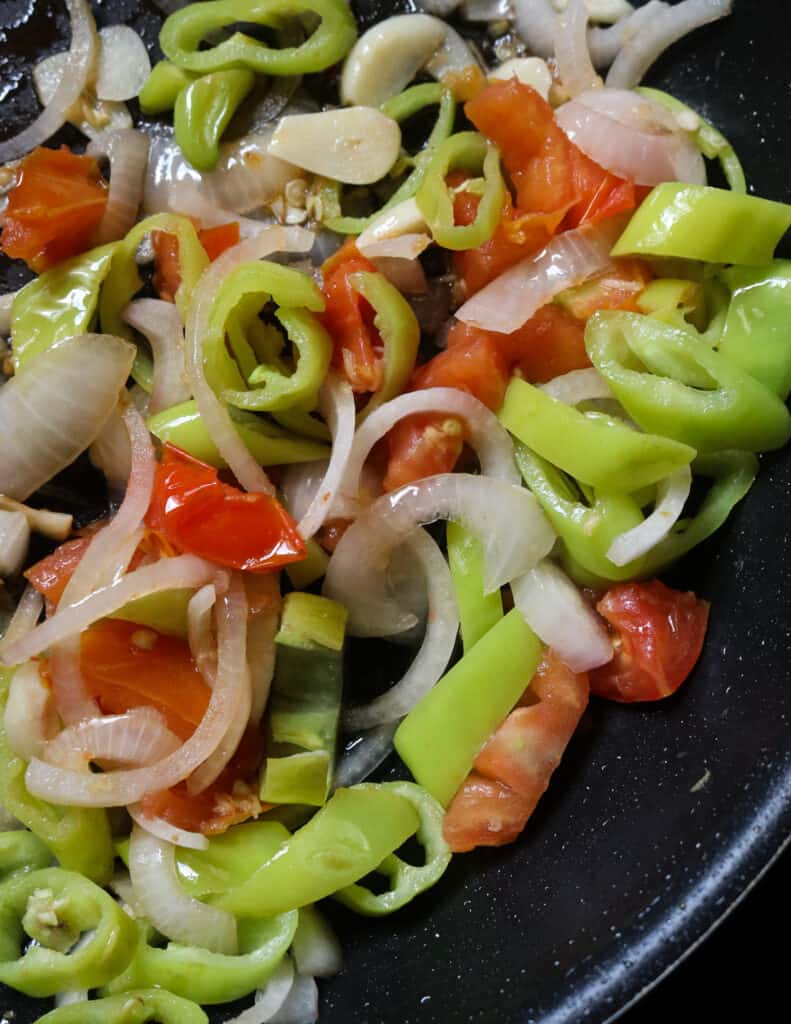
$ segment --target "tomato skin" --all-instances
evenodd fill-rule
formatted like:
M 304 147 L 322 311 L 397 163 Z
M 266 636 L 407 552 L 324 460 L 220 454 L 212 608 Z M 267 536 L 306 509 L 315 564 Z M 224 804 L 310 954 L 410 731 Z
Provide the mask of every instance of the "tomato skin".
M 674 693 L 688 676 L 700 656 L 705 638 L 710 606 L 693 593 L 673 590 L 656 579 L 645 583 L 626 583 L 611 588 L 597 604 L 597 611 L 607 620 L 615 635 L 616 654 L 611 662 L 590 672 L 591 692 L 598 696 L 621 702 L 653 701 L 665 698 Z
M 576 200 L 574 204 L 569 210 L 564 221 L 564 228 L 575 228 L 588 224 L 594 224 L 615 215 L 633 210 L 645 193 L 638 190 L 632 181 L 621 178 L 607 171 L 584 154 L 577 147 L 572 145 L 571 154 L 571 170 Z
M 341 372 L 356 393 L 376 392 L 381 385 L 382 375 L 381 353 L 383 345 L 373 323 L 375 315 L 371 305 L 351 287 L 350 275 L 360 272 L 376 272 L 376 267 L 357 250 L 353 241 L 349 241 L 322 266 L 324 282 L 323 291 L 327 305 L 319 318 L 333 339 L 333 366 Z
M 174 235 L 164 231 L 153 231 L 151 237 L 155 258 L 155 271 L 153 285 L 159 297 L 165 301 L 174 302 L 176 293 L 181 283 L 181 276 L 178 238 Z M 198 237 L 210 261 L 214 261 L 228 249 L 237 244 L 241 238 L 238 222 L 231 222 L 211 228 L 198 230 Z
M 92 540 L 91 536 L 84 536 L 67 541 L 25 571 L 24 576 L 38 592 L 44 596 L 51 607 L 56 607 L 73 573 Z
M 499 846 L 509 844 L 521 833 L 527 819 L 526 800 L 507 785 L 487 778 L 473 771 L 467 778 L 449 805 L 443 822 L 443 834 L 453 853 L 467 852 L 479 846 Z
M 225 223 L 211 228 L 202 228 L 198 233 L 200 241 L 211 263 L 229 249 L 240 242 L 240 230 L 238 222 Z
M 90 248 L 97 228 L 103 217 L 107 201 L 107 185 L 101 177 L 97 163 L 91 157 L 74 155 L 65 146 L 58 150 L 37 147 L 21 161 L 15 186 L 9 194 L 7 207 L 3 215 L 0 248 L 10 258 L 24 260 L 31 269 L 40 273 Z

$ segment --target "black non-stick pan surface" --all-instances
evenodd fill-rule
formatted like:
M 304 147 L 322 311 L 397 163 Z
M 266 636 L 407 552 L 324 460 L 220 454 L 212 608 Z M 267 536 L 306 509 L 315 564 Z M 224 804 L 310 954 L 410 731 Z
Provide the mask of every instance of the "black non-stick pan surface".
M 675 570 L 672 583 L 694 589 L 713 603 L 704 656 L 679 694 L 654 706 L 615 706 L 594 700 L 524 835 L 513 846 L 456 857 L 444 878 L 431 892 L 391 918 L 370 920 L 330 907 L 347 955 L 345 970 L 322 988 L 321 1024 L 593 1024 L 611 1019 L 682 957 L 725 913 L 777 854 L 791 831 L 791 668 L 791 544 L 788 531 L 791 452 L 765 457 L 757 483 L 722 531 Z M 752 189 L 772 199 L 791 201 L 791 91 L 789 69 L 790 12 L 783 0 L 736 0 L 734 15 L 679 44 L 650 72 L 649 83 L 673 92 L 723 129 L 741 154 Z M 64 45 L 66 21 L 61 2 L 0 0 L 0 134 L 9 136 L 31 120 L 37 105 L 29 79 L 30 62 Z M 155 53 L 160 15 L 146 0 L 106 0 L 93 5 L 100 25 L 125 20 L 138 30 Z M 39 1013 L 30 1002 L 5 989 L 0 996 L 0 1010 L 15 1009 L 15 1024 L 29 1024 Z M 396 6 L 376 0 L 355 5 L 367 21 L 395 12 Z M 0 290 L 17 286 L 24 279 L 19 266 L 1 266 Z M 211 1020 L 225 1021 L 231 1013 L 219 1009 Z M 70 497 L 84 508 L 85 494 Z

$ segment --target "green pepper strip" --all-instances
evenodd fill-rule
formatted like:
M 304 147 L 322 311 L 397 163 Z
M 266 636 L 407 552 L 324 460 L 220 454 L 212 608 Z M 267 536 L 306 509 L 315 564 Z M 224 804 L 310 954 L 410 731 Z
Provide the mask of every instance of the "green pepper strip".
M 39 1019 L 37 1024 L 146 1024 L 151 1021 L 160 1024 L 209 1024 L 209 1018 L 196 1003 L 189 999 L 181 998 L 169 992 L 158 989 L 128 991 L 122 995 L 69 1005 L 53 1010 Z
M 175 235 L 178 241 L 181 282 L 175 296 L 175 303 L 184 322 L 194 289 L 209 261 L 192 222 L 184 217 L 172 214 L 157 214 L 138 223 L 114 251 L 110 268 L 102 289 L 99 308 L 102 332 L 134 340 L 133 330 L 122 320 L 122 312 L 143 285 L 135 259 L 140 242 L 152 231 L 160 231 Z M 150 356 L 140 349 L 132 371 L 135 381 L 148 392 L 152 388 L 153 367 Z
M 4 879 L 15 872 L 20 871 L 26 872 L 46 867 L 50 864 L 52 856 L 47 846 L 36 836 L 31 832 L 21 830 L 0 833 L 0 878 Z
M 497 148 L 476 132 L 462 132 L 451 136 L 438 146 L 416 195 L 417 204 L 430 228 L 434 240 L 442 247 L 453 250 L 464 250 L 477 248 L 491 239 L 499 221 L 506 195 L 506 190 L 500 167 L 500 157 Z M 457 168 L 475 174 L 483 173 L 483 193 L 473 222 L 465 226 L 456 226 L 454 222 L 454 202 L 446 182 L 449 173 Z
M 384 787 L 357 787 L 338 790 L 310 821 L 291 836 L 272 857 L 265 861 L 249 880 L 213 900 L 215 904 L 240 916 L 268 916 L 315 902 L 357 881 L 373 870 L 419 828 L 420 820 L 411 802 Z
M 15 874 L 0 886 L 0 981 L 30 996 L 47 997 L 68 989 L 91 989 L 107 983 L 128 965 L 135 950 L 137 931 L 135 924 L 108 893 L 82 875 L 59 868 L 49 868 L 24 874 Z M 90 939 L 67 953 L 82 933 L 93 930 Z M 26 935 L 37 941 L 20 956 Z
M 704 451 L 730 450 L 764 451 L 779 448 L 791 438 L 791 416 L 779 397 L 725 356 L 713 350 L 689 328 L 685 330 L 639 314 L 601 312 L 592 317 L 586 329 L 586 346 L 589 356 L 627 412 L 644 430 L 656 432 Z M 642 484 L 634 483 L 629 489 L 634 490 Z
M 785 400 L 791 390 L 791 336 L 788 331 L 791 317 L 791 261 L 776 261 L 762 268 L 732 268 L 723 272 L 722 276 L 731 293 L 730 303 L 718 347 L 721 354 L 750 374 Z
M 791 206 L 761 198 L 710 187 L 667 182 L 656 186 L 633 215 L 612 251 L 613 256 L 634 255 L 672 257 L 718 263 L 749 264 L 766 264 L 771 260 L 776 246 L 791 224 Z
M 437 104 L 439 108 L 435 124 L 421 151 L 415 156 L 413 169 L 383 206 L 369 217 L 349 217 L 340 215 L 339 191 L 333 191 L 330 183 L 323 185 L 320 194 L 323 209 L 333 210 L 338 206 L 338 213 L 333 216 L 323 216 L 323 224 L 331 230 L 343 234 L 359 234 L 379 215 L 401 202 L 411 198 L 417 193 L 438 145 L 450 136 L 455 121 L 456 103 L 452 93 L 437 83 L 424 83 L 410 88 L 386 101 L 380 108 L 381 112 L 401 124 L 426 107 Z
M 215 71 L 183 87 L 177 98 L 174 111 L 175 138 L 184 155 L 191 165 L 201 171 L 208 172 L 214 168 L 219 157 L 219 144 L 224 132 L 241 103 L 251 91 L 255 83 L 255 74 L 248 69 Z
M 195 80 L 196 76 L 179 68 L 168 61 L 160 61 L 154 66 L 137 98 L 142 112 L 149 115 L 157 114 L 172 110 L 181 91 Z
M 9 749 L 2 723 L 4 717 L 11 672 L 4 669 L 0 674 L 0 801 L 10 814 L 25 825 L 47 845 L 63 867 L 79 872 L 100 883 L 108 881 L 112 874 L 113 851 L 107 814 L 103 809 L 65 808 L 50 804 L 30 794 L 25 785 L 26 763 Z
M 231 416 L 234 427 L 258 462 L 263 466 L 291 464 L 327 458 L 330 452 L 326 445 L 303 437 L 297 437 L 254 415 L 235 411 Z M 197 458 L 218 468 L 225 468 L 225 464 L 206 430 L 194 401 L 189 401 L 156 414 L 148 420 L 149 430 L 164 443 L 168 441 Z
M 605 492 L 630 492 L 663 479 L 679 467 L 690 463 L 695 454 L 694 449 L 669 438 L 636 432 L 619 420 L 597 413 L 584 413 L 555 399 L 517 377 L 510 382 L 499 417 L 504 426 L 529 448 L 580 481 Z
M 425 847 L 426 859 L 422 867 L 407 863 L 395 854 L 389 855 L 375 871 L 389 878 L 391 888 L 384 893 L 375 894 L 363 885 L 355 884 L 339 891 L 333 897 L 351 909 L 368 916 L 383 916 L 401 908 L 415 897 L 435 884 L 443 874 L 451 861 L 452 855 L 443 835 L 444 809 L 428 792 L 415 784 L 407 782 L 395 782 L 385 784 L 389 790 L 407 799 L 412 803 L 420 818 L 420 826 L 417 833 L 417 840 Z
M 359 272 L 350 275 L 349 279 L 352 289 L 369 303 L 375 311 L 374 326 L 382 340 L 383 346 L 381 387 L 369 400 L 358 416 L 358 422 L 362 422 L 373 410 L 401 393 L 405 388 L 414 369 L 420 340 L 420 328 L 414 312 L 404 297 L 384 276 L 378 273 Z
M 513 609 L 484 636 L 416 705 L 399 726 L 394 741 L 396 749 L 418 783 L 443 805 L 447 805 L 472 768 L 475 759 L 484 744 L 513 708 L 528 685 L 537 667 L 543 649 L 540 640 L 527 625 L 518 610 Z
M 691 113 L 699 120 L 699 126 L 694 135 L 695 142 L 701 152 L 708 160 L 719 160 L 726 180 L 732 191 L 743 194 L 747 191 L 743 168 L 734 149 L 727 139 L 717 128 L 701 117 L 698 113 L 676 98 L 660 90 L 646 87 L 638 87 L 634 91 L 651 99 L 675 113 Z
M 296 932 L 299 913 L 294 910 L 269 918 L 244 920 L 239 922 L 239 954 L 232 956 L 209 952 L 205 949 L 169 942 L 164 948 L 150 945 L 148 928 L 141 926 L 139 943 L 134 958 L 126 971 L 105 985 L 102 993 L 110 995 L 137 988 L 151 988 L 164 989 L 178 996 L 191 999 L 202 1005 L 215 1005 L 243 998 L 265 984 L 274 969 L 288 950 Z
M 464 650 L 469 651 L 503 616 L 502 598 L 499 590 L 489 594 L 484 594 L 484 567 L 483 548 L 479 539 L 456 523 L 449 521 L 447 525 L 447 543 L 448 557 L 459 614 Z
M 186 637 L 188 630 L 188 605 L 195 591 L 185 588 L 181 588 L 153 594 L 131 601 L 111 617 L 154 629 L 158 632 L 173 636 Z
M 116 243 L 112 243 L 70 259 L 42 274 L 19 291 L 13 300 L 11 316 L 11 335 L 14 364 L 16 371 L 28 364 L 32 358 L 48 349 L 57 342 L 91 330 L 96 310 L 100 288 L 109 271 Z
M 345 0 L 213 0 L 213 2 L 194 3 L 174 13 L 165 21 L 160 34 L 160 45 L 166 56 L 177 66 L 189 71 L 200 73 L 244 67 L 263 74 L 291 76 L 321 71 L 340 61 L 349 52 L 357 37 L 356 22 Z M 237 32 L 220 43 L 205 49 L 199 49 L 202 42 L 208 34 L 238 23 L 249 23 L 277 29 L 281 27 L 284 20 L 303 15 L 317 15 L 321 23 L 302 45 L 274 49 L 243 33 Z
M 303 590 L 324 576 L 329 562 L 329 557 L 313 537 L 306 542 L 307 555 L 304 559 L 286 566 L 286 572 L 293 587 L 299 590 Z
M 518 442 L 515 447 L 516 461 L 525 482 L 540 504 L 562 542 L 561 557 L 567 572 L 582 586 L 605 587 L 611 583 L 634 578 L 641 573 L 644 562 L 639 558 L 622 567 L 615 566 L 606 555 L 616 537 L 640 524 L 644 519 L 639 502 L 630 494 L 593 492 L 591 504 L 583 501 L 578 488 L 566 475 Z

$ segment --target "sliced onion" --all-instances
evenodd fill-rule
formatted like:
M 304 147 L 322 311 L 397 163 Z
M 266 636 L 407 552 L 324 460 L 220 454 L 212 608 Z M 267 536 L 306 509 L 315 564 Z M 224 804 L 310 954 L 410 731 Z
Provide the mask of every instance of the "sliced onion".
M 275 638 L 279 623 L 281 600 L 278 574 L 256 576 L 248 576 L 246 583 L 250 608 L 247 626 L 247 655 L 251 681 L 252 697 L 250 716 L 251 724 L 256 725 L 260 722 L 267 702 L 274 672 L 276 655 Z
M 238 574 L 232 574 L 228 589 L 223 598 L 225 613 L 218 618 L 217 631 L 217 678 L 214 689 L 221 687 L 231 689 L 236 695 L 232 716 L 221 742 L 205 761 L 190 777 L 187 782 L 188 791 L 192 794 L 200 793 L 215 781 L 236 752 L 250 717 L 252 695 L 249 666 L 247 660 L 247 623 L 248 607 L 245 589 Z
M 318 988 L 313 978 L 296 975 L 293 984 L 287 997 L 281 1008 L 269 1020 L 269 1024 L 316 1024 L 319 1018 L 318 993 Z
M 325 478 L 329 462 L 328 458 L 302 463 L 296 463 L 285 468 L 281 484 L 281 488 L 286 506 L 291 516 L 298 521 L 303 518 L 318 492 L 321 481 Z
M 268 256 L 275 252 L 304 252 L 310 250 L 315 239 L 312 233 L 298 227 L 269 227 L 256 236 L 245 240 L 225 252 L 207 268 L 197 284 L 188 316 L 186 331 L 186 363 L 192 391 L 203 423 L 216 448 L 241 485 L 249 491 L 271 494 L 275 492 L 266 474 L 249 451 L 234 427 L 226 407 L 217 397 L 206 379 L 203 367 L 203 346 L 210 310 L 219 286 L 227 275 L 238 265 Z
M 554 43 L 554 49 L 559 77 L 566 92 L 571 98 L 601 85 L 601 81 L 593 66 L 587 42 L 588 11 L 585 0 L 569 0 L 566 10 L 557 20 Z
M 127 342 L 107 335 L 85 334 L 59 342 L 37 357 L 33 366 L 18 373 L 0 388 L 0 434 L 3 440 L 3 456 L 0 468 L 0 492 L 22 501 L 68 465 L 91 444 L 114 409 L 120 392 L 130 372 L 136 349 Z
M 53 693 L 58 714 L 67 725 L 87 719 L 93 719 L 101 713 L 98 704 L 89 694 L 81 669 L 81 651 L 79 635 L 74 635 L 52 646 L 49 652 L 49 669 L 53 685 Z
M 76 104 L 67 114 L 68 121 L 88 138 L 93 139 L 108 131 L 129 130 L 133 128 L 132 117 L 125 103 L 99 100 L 88 85 Z M 46 107 L 55 95 L 64 73 L 69 64 L 69 53 L 61 51 L 54 54 L 37 63 L 33 69 L 32 77 L 35 90 L 42 106 Z
M 441 83 L 450 74 L 462 74 L 471 67 L 480 68 L 480 62 L 471 48 L 458 32 L 449 25 L 445 25 L 445 35 L 443 41 L 424 68 Z
M 459 320 L 484 329 L 506 334 L 515 332 L 544 305 L 562 291 L 608 269 L 611 264 L 609 253 L 623 226 L 621 218 L 611 218 L 592 229 L 585 227 L 564 232 L 554 237 L 542 251 L 507 270 L 465 302 L 455 315 Z
M 30 526 L 26 517 L 21 511 L 0 509 L 0 578 L 15 576 L 20 572 L 24 565 L 27 555 L 31 534 Z
M 124 493 L 131 470 L 131 453 L 128 436 L 120 408 L 116 408 L 107 420 L 89 450 L 90 461 L 105 475 L 112 498 Z
M 643 522 L 616 537 L 606 554 L 607 558 L 615 565 L 622 566 L 645 554 L 668 535 L 681 515 L 691 489 L 692 475 L 688 465 L 680 468 L 659 484 L 657 492 L 657 501 L 653 511 Z
M 137 97 L 144 85 L 151 71 L 151 64 L 147 49 L 141 37 L 130 26 L 118 24 L 102 28 L 99 32 L 99 48 L 95 89 L 97 97 L 102 100 L 123 101 Z
M 131 129 L 102 132 L 89 145 L 85 153 L 97 159 L 104 158 L 109 161 L 110 179 L 108 196 L 104 214 L 95 238 L 95 244 L 100 245 L 123 238 L 135 223 L 142 199 L 149 148 L 149 139 L 141 132 Z
M 246 217 L 214 205 L 202 195 L 196 186 L 189 183 L 185 183 L 179 187 L 173 189 L 170 205 L 172 211 L 198 220 L 205 229 L 230 224 L 237 224 L 241 239 L 255 236 L 268 226 L 276 222 L 273 215 L 266 220 Z
M 185 893 L 180 884 L 177 871 L 174 847 L 136 826 L 132 830 L 129 852 L 129 868 L 135 895 L 152 925 L 163 935 L 172 940 L 227 955 L 235 955 L 238 951 L 237 927 L 235 918 L 228 912 L 200 902 Z
M 731 12 L 733 0 L 682 0 L 682 2 L 656 12 L 622 48 L 615 59 L 606 79 L 606 84 L 611 87 L 627 89 L 637 86 L 648 69 L 668 47 L 695 29 L 724 17 Z
M 88 1001 L 89 997 L 89 990 L 73 990 L 60 992 L 55 995 L 55 1007 L 59 1008 Z M 74 952 L 74 948 L 68 952 L 71 954 Z
M 609 662 L 613 655 L 613 647 L 601 620 L 585 601 L 577 588 L 559 568 L 545 559 L 528 573 L 510 583 L 515 604 L 528 624 L 545 644 L 551 647 L 573 672 L 583 672 Z
M 588 156 L 603 167 L 640 185 L 653 185 L 666 181 L 680 181 L 695 184 L 705 184 L 706 176 L 702 155 L 689 134 L 681 130 L 672 112 L 651 100 L 628 91 L 608 88 L 585 92 L 556 111 L 556 120 L 569 138 Z
M 220 670 L 207 710 L 194 733 L 178 750 L 148 767 L 121 771 L 109 771 L 99 775 L 72 771 L 50 765 L 36 758 L 30 762 L 26 774 L 26 784 L 30 792 L 60 804 L 80 806 L 124 806 L 139 802 L 146 793 L 169 788 L 183 780 L 208 758 L 221 743 L 234 717 L 234 707 L 244 696 L 245 679 L 243 675 Z M 237 602 L 230 603 L 228 595 L 223 595 L 218 606 L 219 629 L 224 637 L 235 636 L 239 629 Z M 198 586 L 207 581 L 198 577 L 189 583 L 181 581 L 175 586 Z M 147 568 L 154 569 L 177 559 L 166 559 Z
M 589 369 L 574 370 L 559 376 L 540 386 L 542 390 L 555 399 L 569 405 L 576 405 L 585 401 L 600 399 L 612 399 L 613 395 L 606 381 L 594 367 Z
M 649 0 L 644 5 L 618 19 L 615 23 L 606 27 L 592 27 L 588 34 L 589 50 L 595 66 L 601 68 L 611 64 L 623 46 L 631 39 L 635 37 L 642 27 L 652 21 L 658 13 L 668 8 L 668 4 L 660 0 Z
M 398 723 L 392 722 L 373 729 L 346 744 L 346 748 L 334 775 L 333 788 L 349 787 L 364 781 L 377 769 L 393 750 L 393 739 Z
M 151 348 L 154 362 L 153 383 L 148 410 L 149 416 L 185 401 L 190 397 L 184 362 L 184 329 L 178 311 L 173 303 L 151 298 L 136 299 L 124 309 L 122 316 L 125 322 L 145 336 Z
M 442 676 L 452 656 L 459 625 L 458 613 L 450 571 L 440 550 L 430 536 L 423 530 L 417 530 L 405 542 L 419 559 L 423 569 L 428 589 L 428 614 L 424 640 L 412 663 L 402 678 L 384 694 L 363 706 L 349 709 L 344 716 L 344 725 L 347 731 L 355 731 L 398 721 L 411 710 Z
M 395 287 L 406 296 L 423 295 L 428 292 L 428 280 L 419 259 L 389 256 L 375 256 L 371 258 L 377 270 Z
M 48 740 L 58 728 L 57 717 L 54 710 L 51 691 L 40 675 L 38 663 L 31 661 L 16 669 L 10 682 L 4 720 L 6 738 L 10 749 L 25 760 L 40 755 Z
M 5 653 L 7 649 L 30 634 L 36 626 L 44 607 L 44 601 L 41 594 L 28 583 L 10 620 L 0 643 L 0 658 L 5 659 Z M 8 665 L 14 662 L 3 662 Z
M 524 41 L 530 53 L 545 58 L 551 57 L 554 53 L 557 13 L 551 0 L 512 0 L 516 28 L 520 38 Z
M 528 571 L 549 552 L 554 542 L 554 533 L 532 495 L 526 490 L 499 479 L 461 474 L 441 474 L 426 478 L 379 498 L 345 532 L 330 560 L 324 586 L 325 593 L 345 605 L 349 611 L 349 633 L 362 636 L 382 636 L 402 632 L 416 625 L 416 616 L 402 609 L 389 591 L 386 570 L 392 552 L 416 527 L 441 519 L 452 519 L 476 535 L 484 546 L 486 593 Z
M 119 715 L 99 716 L 68 727 L 48 742 L 39 757 L 50 764 L 78 771 L 87 769 L 91 762 L 104 762 L 109 764 L 144 767 L 155 763 L 181 747 L 181 741 L 167 726 L 161 713 L 150 707 L 139 707 Z
M 208 584 L 198 590 L 190 599 L 187 610 L 188 628 L 188 640 L 192 657 L 200 673 L 212 688 L 216 680 L 216 645 L 212 633 L 213 612 L 217 598 L 216 587 L 212 584 Z
M 306 976 L 328 978 L 340 972 L 343 966 L 343 954 L 341 946 L 333 930 L 323 915 L 314 906 L 309 919 L 311 925 L 307 928 L 297 928 L 293 941 L 291 951 L 299 975 Z
M 299 532 L 305 540 L 312 537 L 323 525 L 335 499 L 348 465 L 354 439 L 356 410 L 353 395 L 350 386 L 334 372 L 330 372 L 322 388 L 320 396 L 320 409 L 330 429 L 333 440 L 332 451 L 325 475 L 308 507 L 298 524 Z
M 55 644 L 82 631 L 99 619 L 111 616 L 130 601 L 163 591 L 186 588 L 194 589 L 208 582 L 214 576 L 214 566 L 202 559 L 192 555 L 181 555 L 141 567 L 109 585 L 101 588 L 74 605 L 60 610 L 22 639 L 6 646 L 1 660 L 8 665 L 16 664 L 40 654 Z
M 291 990 L 295 975 L 293 960 L 286 954 L 277 964 L 264 987 L 258 990 L 255 994 L 254 1005 L 243 1011 L 238 1015 L 228 1020 L 225 1024 L 268 1024 L 284 1004 Z
M 141 804 L 133 804 L 126 809 L 134 822 L 142 829 L 157 838 L 178 847 L 197 850 L 205 850 L 209 848 L 209 839 L 200 833 L 193 832 L 182 829 L 159 817 L 149 817 L 143 811 Z
M 127 871 L 123 870 L 116 873 L 108 884 L 108 888 L 117 896 L 122 905 L 122 909 L 131 917 L 140 919 L 145 917 L 144 911 L 135 896 L 130 877 Z
M 0 509 L 19 512 L 23 514 L 30 529 L 52 540 L 60 542 L 65 541 L 71 532 L 74 517 L 70 514 L 55 512 L 45 509 L 38 509 L 15 501 L 0 494 Z
M 394 237 L 385 238 L 369 242 L 365 247 L 359 250 L 371 261 L 387 258 L 409 261 L 416 261 L 420 254 L 428 248 L 432 241 L 430 235 L 423 233 L 409 233 Z
M 340 491 L 342 498 L 353 503 L 358 495 L 361 471 L 372 449 L 399 421 L 410 415 L 431 412 L 458 416 L 466 425 L 466 439 L 477 454 L 483 475 L 519 485 L 520 476 L 515 464 L 511 439 L 494 414 L 473 396 L 454 388 L 429 388 L 403 394 L 374 410 L 357 430 Z
M 50 101 L 32 124 L 20 133 L 0 144 L 0 164 L 4 164 L 25 154 L 51 137 L 66 121 L 71 110 L 78 101 L 87 83 L 96 58 L 97 46 L 94 20 L 86 0 L 65 0 L 71 22 L 71 42 L 68 61 L 55 93 Z

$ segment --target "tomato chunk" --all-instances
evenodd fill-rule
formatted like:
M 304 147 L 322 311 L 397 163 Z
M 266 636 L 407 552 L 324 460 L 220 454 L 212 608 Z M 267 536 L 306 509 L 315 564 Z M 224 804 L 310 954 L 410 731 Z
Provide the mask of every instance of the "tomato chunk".
M 240 232 L 239 223 L 234 221 L 229 223 L 199 230 L 199 239 L 210 261 L 214 261 L 227 250 L 240 242 Z
M 576 200 L 568 212 L 563 227 L 574 228 L 587 224 L 594 224 L 617 214 L 632 211 L 645 194 L 647 190 L 639 190 L 631 180 L 621 178 L 607 171 L 584 154 L 578 147 L 571 145 L 571 171 Z
M 25 577 L 38 592 L 44 596 L 51 607 L 56 607 L 72 575 L 92 540 L 91 536 L 85 536 L 66 541 L 44 558 L 32 566 L 24 573 Z
M 157 469 L 152 499 L 146 519 L 148 525 L 167 539 L 175 550 L 199 555 L 223 566 L 253 572 L 268 572 L 305 557 L 306 548 L 293 520 L 276 499 L 268 495 L 244 492 L 219 480 L 217 470 L 191 457 L 170 445 L 166 445 L 162 460 Z
M 65 146 L 58 150 L 36 148 L 20 162 L 15 186 L 8 195 L 8 204 L 3 215 L 0 248 L 10 258 L 24 260 L 31 269 L 40 273 L 90 248 L 97 228 L 103 217 L 107 201 L 107 186 L 101 176 L 96 161 L 90 157 L 74 155 Z
M 155 259 L 154 289 L 162 300 L 174 302 L 176 293 L 181 283 L 181 276 L 178 238 L 174 235 L 164 231 L 154 231 L 151 236 Z M 230 223 L 198 231 L 198 237 L 210 261 L 214 261 L 228 249 L 240 242 L 239 226 L 237 222 Z
M 592 671 L 590 677 L 592 694 L 621 702 L 653 701 L 667 697 L 676 691 L 688 676 L 700 656 L 705 638 L 710 606 L 693 593 L 674 590 L 657 580 L 644 583 L 625 583 L 611 588 L 597 604 L 597 610 L 608 622 L 614 634 L 616 653 L 612 661 Z

